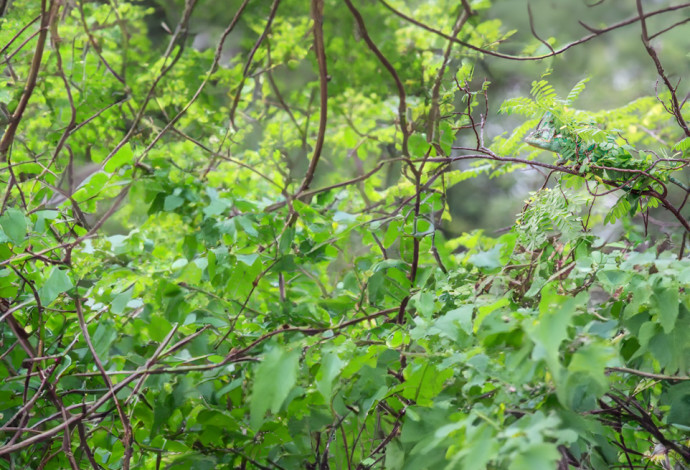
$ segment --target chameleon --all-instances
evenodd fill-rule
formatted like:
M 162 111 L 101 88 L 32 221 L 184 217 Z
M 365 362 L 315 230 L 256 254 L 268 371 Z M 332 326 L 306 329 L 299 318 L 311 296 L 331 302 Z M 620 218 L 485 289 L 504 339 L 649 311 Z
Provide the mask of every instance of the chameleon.
M 568 131 L 551 112 L 546 112 L 536 128 L 523 139 L 529 145 L 561 155 L 556 163 L 560 165 L 570 161 L 574 161 L 579 171 L 585 174 L 589 173 L 601 182 L 616 183 L 616 186 L 628 192 L 635 190 L 641 191 L 647 189 L 655 183 L 669 181 L 690 193 L 690 188 L 686 185 L 668 174 L 671 169 L 656 165 L 653 159 L 634 158 L 635 149 L 628 145 L 618 145 L 611 139 L 603 143 L 586 143 Z M 590 168 L 591 164 L 599 168 Z

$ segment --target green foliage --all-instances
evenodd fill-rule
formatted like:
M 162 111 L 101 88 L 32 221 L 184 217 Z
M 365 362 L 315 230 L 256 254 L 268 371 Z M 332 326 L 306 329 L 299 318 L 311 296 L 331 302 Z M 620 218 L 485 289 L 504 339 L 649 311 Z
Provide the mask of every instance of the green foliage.
M 589 79 L 580 80 L 563 101 L 544 77 L 532 84 L 532 96 L 504 101 L 500 111 L 531 118 L 488 148 L 483 143 L 490 86 L 478 76 L 483 59 L 514 35 L 494 17 L 490 1 L 473 1 L 471 16 L 459 1 L 390 2 L 390 8 L 456 36 L 461 46 L 392 12 L 381 2 L 354 2 L 282 0 L 269 27 L 269 2 L 230 2 L 229 7 L 173 1 L 176 21 L 162 37 L 156 10 L 135 2 L 47 2 L 46 29 L 32 19 L 41 14 L 35 1 L 14 0 L 0 22 L 0 42 L 14 52 L 0 94 L 1 103 L 16 112 L 35 63 L 39 74 L 11 145 L 2 156 L 0 246 L 0 468 L 211 469 L 215 468 L 500 469 L 604 468 L 657 465 L 649 445 L 661 444 L 672 464 L 687 465 L 690 336 L 690 259 L 663 246 L 631 248 L 641 238 L 631 222 L 632 197 L 621 198 L 611 213 L 630 225 L 623 241 L 607 244 L 591 233 L 604 219 L 579 173 L 563 177 L 558 185 L 534 192 L 511 227 L 495 238 L 477 230 L 452 239 L 440 228 L 448 216 L 448 187 L 487 174 L 496 178 L 525 164 L 508 160 L 524 151 L 523 138 L 547 110 L 572 134 L 603 145 L 618 160 L 625 142 L 659 153 L 688 147 L 655 99 L 642 99 L 618 109 L 592 113 L 569 108 Z M 217 54 L 193 39 L 200 20 L 212 36 L 234 23 Z M 318 57 L 322 24 L 326 70 Z M 474 165 L 455 167 L 464 159 L 477 159 Z M 45 34 L 42 58 L 35 45 Z
M 639 136 L 623 137 L 620 129 L 603 130 L 595 124 L 597 119 L 595 114 L 568 108 L 572 101 L 583 91 L 587 78 L 577 83 L 568 95 L 567 100 L 559 100 L 553 88 L 544 80 L 533 83 L 532 94 L 535 100 L 521 99 L 508 100 L 501 109 L 505 113 L 519 112 L 531 116 L 540 110 L 545 111 L 537 127 L 523 140 L 532 146 L 558 154 L 557 164 L 570 163 L 563 169 L 573 176 L 573 169 L 586 180 L 592 180 L 625 192 L 605 218 L 605 223 L 613 223 L 628 213 L 633 216 L 639 211 L 651 207 L 656 207 L 660 201 L 668 207 L 668 202 L 663 202 L 668 190 L 667 183 L 673 183 L 687 192 L 689 187 L 670 174 L 683 169 L 685 163 L 682 159 L 662 158 L 653 150 L 645 152 L 635 150 L 628 142 L 639 140 Z M 519 153 L 523 147 L 519 143 L 525 132 L 527 122 L 514 131 L 508 139 L 500 137 L 495 140 L 492 148 L 499 153 Z M 633 122 L 632 112 L 639 116 L 644 109 L 637 103 L 632 103 L 625 107 L 599 114 L 606 116 L 609 120 L 620 124 Z M 627 127 L 631 133 L 637 133 L 637 127 L 630 123 Z M 681 144 L 672 145 L 667 145 L 677 150 Z M 585 181 L 590 194 L 595 195 Z M 656 135 L 650 131 L 645 129 L 646 134 Z

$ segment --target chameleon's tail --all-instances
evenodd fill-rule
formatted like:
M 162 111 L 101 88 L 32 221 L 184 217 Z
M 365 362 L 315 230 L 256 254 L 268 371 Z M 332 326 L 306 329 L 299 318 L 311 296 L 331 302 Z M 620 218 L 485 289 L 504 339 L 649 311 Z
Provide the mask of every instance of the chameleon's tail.
M 670 181 L 678 186 L 687 192 L 690 192 L 690 187 L 689 187 L 685 184 L 675 178 L 671 176 L 669 178 Z

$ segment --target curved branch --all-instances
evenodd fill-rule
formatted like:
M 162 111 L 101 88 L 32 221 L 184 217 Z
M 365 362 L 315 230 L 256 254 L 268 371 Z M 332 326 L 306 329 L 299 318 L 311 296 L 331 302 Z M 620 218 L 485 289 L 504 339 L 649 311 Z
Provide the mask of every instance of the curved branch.
M 42 12 L 38 40 L 23 93 L 17 106 L 11 117 L 9 124 L 0 142 L 0 162 L 6 161 L 8 151 L 13 141 L 19 124 L 35 88 L 42 59 L 49 26 L 57 12 L 58 1 L 51 1 L 50 8 L 46 11 L 46 4 L 47 0 L 42 0 Z
M 475 51 L 492 56 L 512 60 L 522 61 L 539 60 L 558 55 L 575 46 L 589 41 L 598 36 L 628 25 L 635 23 L 640 20 L 640 16 L 636 16 L 613 24 L 613 25 L 601 29 L 580 39 L 567 44 L 551 53 L 538 56 L 514 56 L 493 51 L 479 47 L 458 39 L 446 34 L 441 31 L 416 20 L 395 9 L 384 0 L 379 0 L 385 7 L 401 18 L 421 28 L 438 35 L 448 40 L 455 42 Z M 690 2 L 661 9 L 646 14 L 642 17 L 647 18 L 664 13 L 690 7 Z
M 385 57 L 374 43 L 369 35 L 362 17 L 360 13 L 354 6 L 350 0 L 344 0 L 355 19 L 362 37 L 371 51 L 374 53 L 382 64 L 388 71 L 393 78 L 398 89 L 399 101 L 399 116 L 400 124 L 403 135 L 402 150 L 403 156 L 409 156 L 408 147 L 409 132 L 407 128 L 406 115 L 406 93 L 402 82 L 397 72 L 389 60 Z
M 313 31 L 314 43 L 314 50 L 317 60 L 319 72 L 320 100 L 320 112 L 318 133 L 313 154 L 310 163 L 303 181 L 298 192 L 298 194 L 308 189 L 313 179 L 321 154 L 324 142 L 327 122 L 327 108 L 328 94 L 327 85 L 328 79 L 323 30 L 323 10 L 324 4 L 323 0 L 312 0 Z
M 690 136 L 690 130 L 682 114 L 676 92 L 677 88 L 672 85 L 668 77 L 654 48 L 651 46 L 646 24 L 646 17 L 643 11 L 641 0 L 636 1 L 642 33 L 642 41 L 648 54 L 653 61 L 659 74 L 671 95 L 671 113 L 675 118 L 678 124 L 683 130 L 686 136 Z

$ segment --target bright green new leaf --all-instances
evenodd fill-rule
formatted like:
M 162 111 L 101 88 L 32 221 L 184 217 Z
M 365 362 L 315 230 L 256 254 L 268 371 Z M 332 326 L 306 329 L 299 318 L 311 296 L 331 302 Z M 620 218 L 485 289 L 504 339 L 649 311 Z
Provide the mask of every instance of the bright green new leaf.
M 133 158 L 133 151 L 130 143 L 126 143 L 108 160 L 103 169 L 110 174 L 125 164 L 131 162 Z
M 510 304 L 510 300 L 506 297 L 503 297 L 494 302 L 490 304 L 479 307 L 478 312 L 476 318 L 474 322 L 473 331 L 477 333 L 484 319 L 491 313 L 498 309 L 506 306 Z

